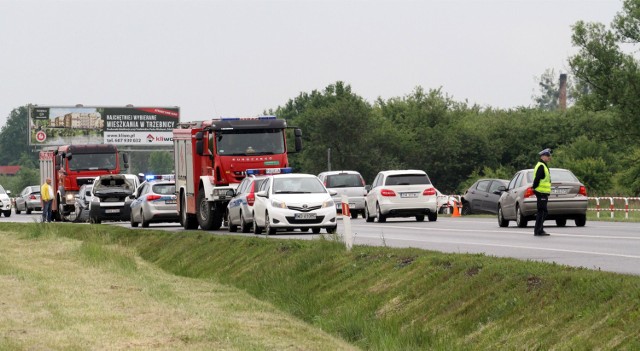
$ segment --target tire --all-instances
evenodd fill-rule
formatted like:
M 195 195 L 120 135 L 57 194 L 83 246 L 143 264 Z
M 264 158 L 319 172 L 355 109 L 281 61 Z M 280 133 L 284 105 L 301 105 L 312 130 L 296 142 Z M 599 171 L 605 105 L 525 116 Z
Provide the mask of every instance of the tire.
M 567 220 L 568 219 L 565 218 L 561 219 L 556 219 L 556 225 L 559 227 L 564 227 L 566 226 Z
M 517 206 L 516 209 L 516 222 L 518 227 L 521 228 L 526 228 L 527 226 L 527 222 L 528 222 L 522 213 L 522 212 L 519 206 Z
M 357 219 L 358 217 L 358 212 L 356 211 L 351 211 L 351 218 L 353 219 Z
M 366 221 L 370 223 L 374 221 L 375 217 L 370 216 L 369 209 L 368 211 L 368 207 L 365 203 L 365 208 L 364 217 Z
M 335 234 L 337 230 L 337 226 L 333 226 L 335 227 L 328 227 L 326 228 L 326 232 L 329 234 Z
M 230 216 L 230 214 L 227 210 L 227 219 L 228 231 L 231 232 L 237 232 L 239 226 L 232 224 Z
M 498 210 L 498 214 L 497 216 L 499 227 L 508 227 L 509 223 L 509 221 L 505 219 L 504 218 L 503 212 L 501 207 L 499 207 Z
M 189 214 L 186 210 L 186 198 L 183 194 L 180 209 L 180 213 L 181 223 L 184 229 L 189 230 L 193 230 L 198 228 L 198 223 L 195 215 L 191 214 Z
M 586 225 L 586 215 L 581 215 L 575 219 L 575 225 L 578 227 L 582 227 Z
M 438 216 L 437 212 L 431 212 L 426 216 L 428 216 L 428 220 L 431 222 L 433 222 L 437 221 Z
M 276 233 L 276 228 L 274 228 L 271 226 L 270 219 L 268 213 L 265 213 L 265 229 L 266 235 L 275 235 Z
M 425 216 L 423 215 L 418 215 L 416 216 L 415 217 L 417 222 L 423 222 L 425 218 Z
M 149 221 L 145 219 L 144 212 L 142 211 L 140 212 L 141 222 L 141 226 L 144 228 L 148 228 L 150 223 Z
M 472 213 L 470 204 L 467 202 L 463 202 L 462 207 L 462 212 L 461 214 L 466 216 L 467 215 L 471 215 Z
M 3 213 L 5 217 L 10 217 L 12 212 L 11 210 L 7 210 L 9 211 L 4 211 Z
M 133 213 L 130 217 L 130 223 L 131 227 L 135 228 L 138 227 L 138 221 L 137 223 L 134 219 Z
M 244 215 L 241 211 L 240 218 L 240 231 L 243 233 L 247 233 L 251 232 L 251 226 L 245 220 Z
M 95 224 L 101 224 L 101 220 L 99 218 L 95 217 L 91 217 L 90 219 L 90 223 Z
M 254 218 L 252 226 L 253 232 L 256 235 L 258 235 L 262 233 L 262 229 L 259 227 L 255 218 L 255 213 L 253 218 Z
M 26 205 L 25 210 L 26 214 L 31 214 L 33 210 L 31 209 L 27 206 Z
M 386 216 L 382 215 L 381 211 L 379 207 L 379 204 L 376 204 L 376 213 L 377 221 L 380 223 L 385 223 L 387 218 Z
M 197 213 L 196 217 L 200 226 L 203 230 L 215 230 L 220 229 L 221 223 L 217 224 L 215 218 L 214 212 L 212 207 L 212 203 L 206 200 L 203 188 L 199 188 L 196 203 L 197 209 Z
M 15 214 L 18 215 L 21 213 L 21 209 L 20 211 L 17 206 L 13 209 L 15 210 Z
M 309 228 L 299 228 L 300 231 L 304 233 L 308 232 L 309 230 Z
M 322 229 L 318 227 L 314 227 L 313 229 L 312 227 L 312 233 L 315 234 L 319 234 L 321 230 Z

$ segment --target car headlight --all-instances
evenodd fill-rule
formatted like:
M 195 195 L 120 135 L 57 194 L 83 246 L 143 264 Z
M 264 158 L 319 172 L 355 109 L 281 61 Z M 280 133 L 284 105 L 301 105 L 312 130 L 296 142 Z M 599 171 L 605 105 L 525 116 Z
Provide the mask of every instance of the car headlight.
M 287 208 L 285 202 L 276 200 L 271 200 L 272 207 L 279 208 L 283 208 L 283 209 Z
M 322 207 L 323 208 L 333 207 L 335 206 L 335 202 L 332 200 L 327 200 L 323 202 Z

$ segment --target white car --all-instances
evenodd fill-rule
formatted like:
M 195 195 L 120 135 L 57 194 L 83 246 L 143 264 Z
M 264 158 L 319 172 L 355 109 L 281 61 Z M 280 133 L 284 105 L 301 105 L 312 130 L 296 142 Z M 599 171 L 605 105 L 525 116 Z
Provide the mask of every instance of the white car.
M 421 170 L 391 170 L 379 172 L 365 198 L 365 218 L 367 222 L 372 222 L 377 218 L 378 222 L 385 222 L 388 217 L 415 217 L 418 222 L 423 222 L 426 215 L 430 221 L 437 221 L 437 192 L 426 173 Z
M 306 232 L 310 227 L 315 235 L 323 228 L 329 233 L 335 233 L 337 226 L 337 213 L 335 204 L 331 197 L 335 192 L 328 191 L 316 176 L 308 174 L 280 174 L 269 177 L 260 187 L 256 193 L 253 209 L 253 233 L 260 234 L 263 229 L 270 235 L 275 234 L 278 229 L 292 230 L 297 228 Z
M 5 190 L 0 184 L 0 210 L 3 215 L 8 218 L 11 214 L 12 204 L 11 198 L 8 196 L 12 193 L 9 191 L 5 191 Z

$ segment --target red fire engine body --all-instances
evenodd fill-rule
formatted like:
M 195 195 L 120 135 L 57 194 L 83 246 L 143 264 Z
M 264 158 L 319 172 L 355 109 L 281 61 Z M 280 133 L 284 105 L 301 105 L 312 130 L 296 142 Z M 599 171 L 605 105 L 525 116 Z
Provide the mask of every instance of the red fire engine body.
M 289 166 L 287 154 L 300 151 L 302 147 L 301 130 L 293 127 L 288 127 L 285 120 L 270 116 L 252 118 L 223 118 L 182 124 L 180 129 L 174 129 L 173 134 L 177 204 L 181 223 L 185 229 L 197 229 L 198 225 L 204 230 L 216 230 L 221 227 L 229 200 L 233 195 L 233 191 L 245 176 L 246 169 L 269 168 L 280 168 Z M 294 128 L 295 142 L 295 151 L 287 149 L 285 132 L 287 128 Z
M 52 206 L 53 217 L 58 220 L 67 219 L 75 212 L 75 197 L 83 184 L 91 184 L 96 177 L 105 174 L 120 174 L 120 161 L 118 151 L 115 145 L 107 144 L 91 144 L 89 145 L 67 145 L 50 148 L 40 151 L 39 157 L 41 185 L 48 178 L 52 179 L 52 184 L 54 195 Z M 128 168 L 128 159 L 126 154 L 123 154 L 124 168 Z

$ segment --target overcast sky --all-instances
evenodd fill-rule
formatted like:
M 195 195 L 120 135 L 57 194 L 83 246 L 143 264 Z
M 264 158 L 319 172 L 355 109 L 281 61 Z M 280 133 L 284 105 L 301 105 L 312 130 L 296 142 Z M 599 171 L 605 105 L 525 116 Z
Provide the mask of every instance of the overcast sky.
M 217 116 L 256 116 L 264 110 L 282 105 L 302 92 L 320 90 L 339 80 L 351 85 L 353 92 L 372 102 L 379 97 L 385 99 L 407 95 L 418 85 L 426 89 L 439 88 L 456 100 L 500 108 L 531 105 L 536 83 L 535 77 L 552 67 L 559 73 L 568 71 L 567 58 L 577 51 L 571 44 L 571 25 L 580 20 L 609 23 L 622 7 L 620 0 L 492 0 L 352 1 L 289 0 L 217 1 L 175 0 L 159 1 L 93 1 L 0 0 L 0 126 L 13 109 L 27 103 L 61 106 L 80 104 L 87 106 L 180 106 L 183 121 L 208 119 Z

